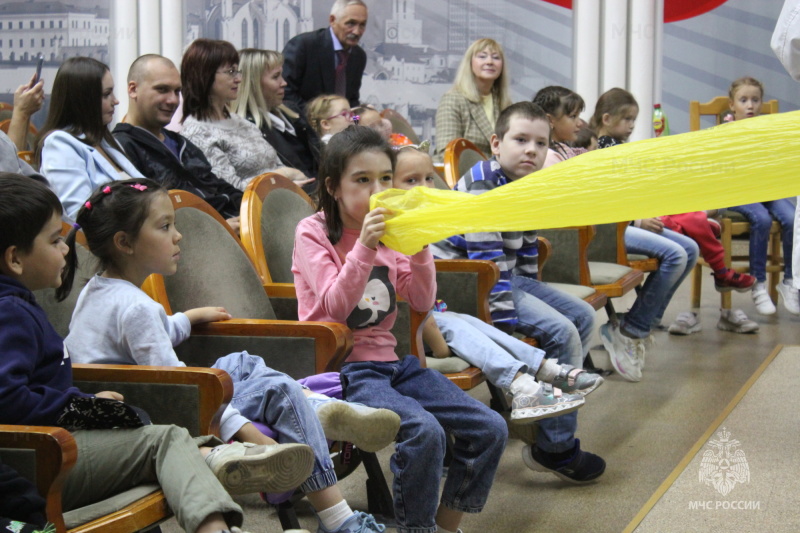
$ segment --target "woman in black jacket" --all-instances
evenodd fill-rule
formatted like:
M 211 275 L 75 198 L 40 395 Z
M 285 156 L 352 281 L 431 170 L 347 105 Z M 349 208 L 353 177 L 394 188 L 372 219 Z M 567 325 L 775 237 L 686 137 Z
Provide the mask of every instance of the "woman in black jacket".
M 319 139 L 304 118 L 283 104 L 284 90 L 286 83 L 282 77 L 283 55 L 274 51 L 254 49 L 244 49 L 239 52 L 239 68 L 242 72 L 242 82 L 239 88 L 238 96 L 232 106 L 236 113 L 256 124 L 260 129 L 265 139 L 277 152 L 283 164 L 300 170 L 309 177 L 316 177 L 319 159 Z M 315 185 L 311 184 L 304 189 L 313 189 Z

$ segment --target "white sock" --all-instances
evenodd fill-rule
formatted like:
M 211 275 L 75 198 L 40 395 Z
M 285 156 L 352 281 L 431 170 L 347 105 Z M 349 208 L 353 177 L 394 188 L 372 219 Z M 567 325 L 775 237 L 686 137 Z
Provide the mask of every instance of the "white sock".
M 511 382 L 509 389 L 509 392 L 513 395 L 523 392 L 529 394 L 536 394 L 540 387 L 533 377 L 528 374 L 522 374 Z
M 342 501 L 327 509 L 317 512 L 317 514 L 323 527 L 328 530 L 333 531 L 338 530 L 342 525 L 354 513 L 345 500 Z
M 552 382 L 558 375 L 561 371 L 561 365 L 554 360 L 550 359 L 543 359 L 539 369 L 536 373 L 536 379 L 543 382 L 548 383 Z
M 460 533 L 460 529 L 454 532 L 443 528 L 443 527 L 437 525 L 437 532 L 440 533 Z

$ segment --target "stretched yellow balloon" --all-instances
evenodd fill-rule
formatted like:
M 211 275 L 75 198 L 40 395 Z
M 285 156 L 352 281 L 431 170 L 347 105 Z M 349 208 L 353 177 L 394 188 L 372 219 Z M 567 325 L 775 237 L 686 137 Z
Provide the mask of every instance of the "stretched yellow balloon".
M 409 191 L 389 190 L 371 197 L 370 208 L 385 207 L 392 211 L 382 243 L 404 254 L 414 254 L 426 245 L 456 234 L 489 231 L 516 231 L 608 223 L 774 200 L 800 194 L 800 111 L 787 113 L 766 115 L 694 132 L 639 141 L 586 153 L 527 176 L 509 184 L 479 195 L 417 187 Z

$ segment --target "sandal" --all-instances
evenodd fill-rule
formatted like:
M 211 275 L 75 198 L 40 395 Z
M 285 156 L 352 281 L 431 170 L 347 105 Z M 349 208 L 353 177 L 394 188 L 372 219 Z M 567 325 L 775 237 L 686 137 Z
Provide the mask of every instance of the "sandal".
M 562 390 L 563 392 L 571 394 L 578 394 L 582 396 L 586 396 L 602 384 L 605 380 L 598 374 L 590 373 L 583 369 L 566 364 L 561 364 L 561 371 L 552 382 L 552 385 Z

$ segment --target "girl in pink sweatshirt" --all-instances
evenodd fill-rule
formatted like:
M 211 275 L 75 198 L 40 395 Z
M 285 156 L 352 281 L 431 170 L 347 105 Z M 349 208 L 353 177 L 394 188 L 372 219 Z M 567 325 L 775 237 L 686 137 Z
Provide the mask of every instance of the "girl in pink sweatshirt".
M 327 145 L 320 168 L 319 212 L 301 221 L 297 228 L 293 264 L 300 320 L 342 322 L 354 331 L 355 346 L 340 372 L 347 400 L 390 409 L 401 415 L 401 424 L 392 460 L 394 507 L 398 531 L 419 533 L 456 532 L 464 512 L 477 513 L 484 507 L 507 437 L 507 426 L 501 416 L 459 389 L 440 373 L 422 368 L 416 356 L 399 357 L 395 353 L 396 340 L 391 332 L 396 316 L 396 294 L 402 296 L 414 309 L 426 311 L 433 307 L 436 288 L 433 258 L 427 248 L 412 256 L 404 256 L 380 244 L 385 228 L 386 209 L 369 210 L 369 196 L 392 187 L 394 152 L 375 130 L 355 125 L 334 136 Z M 452 459 L 439 504 L 439 488 L 447 439 L 454 440 Z

